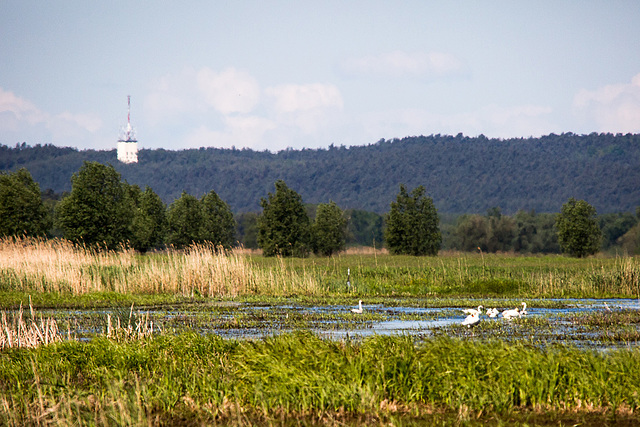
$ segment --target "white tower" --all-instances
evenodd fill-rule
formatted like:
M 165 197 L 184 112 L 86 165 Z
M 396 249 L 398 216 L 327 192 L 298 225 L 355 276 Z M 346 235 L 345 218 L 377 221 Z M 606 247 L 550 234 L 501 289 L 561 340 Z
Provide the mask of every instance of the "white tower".
M 130 122 L 130 96 L 128 96 L 128 121 L 126 127 L 121 130 L 121 135 L 118 141 L 117 148 L 117 159 L 124 163 L 138 163 L 137 152 L 137 141 L 135 137 L 135 134 Z

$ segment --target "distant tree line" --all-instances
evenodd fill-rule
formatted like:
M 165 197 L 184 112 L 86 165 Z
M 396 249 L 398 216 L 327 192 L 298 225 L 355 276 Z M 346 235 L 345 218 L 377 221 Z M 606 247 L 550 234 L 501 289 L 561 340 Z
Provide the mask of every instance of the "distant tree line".
M 454 222 L 442 223 L 433 200 L 422 185 L 411 190 L 401 183 L 395 199 L 389 203 L 389 212 L 384 215 L 358 210 L 343 210 L 333 201 L 314 205 L 304 204 L 302 197 L 282 180 L 275 181 L 275 192 L 261 198 L 262 211 L 234 216 L 229 205 L 213 190 L 198 198 L 185 191 L 167 206 L 150 187 L 143 189 L 125 182 L 113 166 L 85 161 L 78 172 L 73 174 L 71 191 L 61 196 L 47 191 L 43 193 L 26 169 L 0 174 L 0 236 L 59 236 L 77 243 L 98 248 L 113 249 L 128 246 L 141 252 L 164 247 L 184 248 L 194 243 L 209 243 L 220 249 L 228 249 L 239 244 L 252 248 L 261 248 L 266 256 L 306 256 L 312 252 L 319 256 L 330 256 L 343 250 L 349 245 L 385 246 L 392 254 L 435 255 L 442 249 L 491 252 L 554 253 L 562 252 L 578 257 L 616 248 L 631 254 L 640 253 L 640 208 L 633 214 L 629 213 L 597 215 L 595 208 L 583 200 L 569 199 L 558 214 L 519 211 L 513 216 L 503 215 L 499 207 L 489 209 L 485 215 L 471 214 L 458 216 Z
M 226 149 L 210 147 L 184 150 L 144 149 L 139 152 L 139 164 L 124 164 L 117 161 L 116 151 L 85 150 L 47 145 L 18 144 L 14 147 L 0 145 L 0 170 L 14 172 L 23 167 L 29 170 L 42 189 L 52 189 L 57 193 L 71 191 L 70 178 L 87 161 L 113 164 L 124 180 L 143 189 L 149 186 L 169 205 L 185 191 L 199 198 L 208 193 L 213 182 L 217 193 L 237 214 L 261 211 L 260 201 L 273 187 L 274 182 L 281 179 L 297 191 L 306 203 L 314 205 L 332 200 L 344 209 L 354 209 L 384 215 L 398 192 L 399 182 L 411 189 L 424 185 L 440 214 L 459 215 L 484 212 L 498 205 L 504 214 L 513 215 L 520 210 L 555 214 L 570 197 L 586 200 L 600 213 L 633 212 L 640 201 L 640 169 L 637 161 L 640 157 L 640 134 L 597 134 L 581 135 L 562 133 L 538 137 L 506 139 L 437 134 L 380 140 L 364 146 L 331 146 L 327 148 L 280 151 L 276 153 L 246 149 Z

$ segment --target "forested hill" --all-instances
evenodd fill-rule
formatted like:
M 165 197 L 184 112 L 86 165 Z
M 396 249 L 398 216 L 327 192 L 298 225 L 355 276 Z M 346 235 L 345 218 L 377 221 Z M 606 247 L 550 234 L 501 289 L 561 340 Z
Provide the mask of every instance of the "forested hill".
M 485 213 L 489 208 L 500 207 L 504 213 L 534 209 L 538 212 L 558 212 L 562 204 L 572 197 L 586 200 L 601 213 L 634 211 L 640 204 L 640 135 L 619 135 L 605 134 L 575 135 L 570 133 L 536 138 L 504 140 L 458 136 L 423 136 L 381 141 L 365 146 L 322 149 L 287 150 L 276 153 L 247 150 L 205 148 L 175 151 L 160 149 L 139 151 L 139 164 L 126 165 L 116 161 L 116 151 L 79 150 L 48 145 L 31 147 L 25 144 L 14 147 L 0 146 L 0 169 L 6 171 L 26 167 L 43 190 L 51 188 L 56 192 L 70 191 L 70 178 L 86 160 L 112 164 L 130 184 L 148 185 L 169 204 L 184 191 L 198 197 L 214 189 L 236 212 L 259 211 L 259 200 L 274 190 L 274 181 L 282 179 L 302 196 L 305 203 L 323 203 L 333 199 L 342 209 L 353 208 L 384 213 L 397 193 L 400 183 L 405 183 L 410 189 L 423 184 L 440 213 Z

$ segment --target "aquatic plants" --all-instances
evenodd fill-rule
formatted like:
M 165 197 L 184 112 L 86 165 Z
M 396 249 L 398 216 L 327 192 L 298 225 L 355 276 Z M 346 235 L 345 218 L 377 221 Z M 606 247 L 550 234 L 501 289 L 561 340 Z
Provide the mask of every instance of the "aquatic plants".
M 26 347 L 31 348 L 56 342 L 60 342 L 63 338 L 58 328 L 56 320 L 50 317 L 46 318 L 41 316 L 37 317 L 30 303 L 30 315 L 25 321 L 22 305 L 14 316 L 9 315 L 4 311 L 0 311 L 0 350 L 7 348 Z

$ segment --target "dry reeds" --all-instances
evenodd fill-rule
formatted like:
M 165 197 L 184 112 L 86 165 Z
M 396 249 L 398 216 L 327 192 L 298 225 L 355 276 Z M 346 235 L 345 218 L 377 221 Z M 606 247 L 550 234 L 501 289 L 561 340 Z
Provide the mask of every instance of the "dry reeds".
M 42 291 L 83 293 L 91 291 L 113 290 L 118 291 L 117 286 L 113 289 L 105 289 L 105 285 L 109 285 L 101 271 L 108 271 L 116 272 L 123 271 L 132 265 L 135 253 L 131 250 L 124 250 L 120 252 L 99 252 L 75 245 L 67 241 L 58 239 L 48 240 L 29 238 L 17 239 L 5 238 L 0 240 L 0 273 L 4 276 L 5 288 L 19 290 L 32 289 L 36 291 Z M 117 280 L 112 282 L 117 285 Z
M 62 341 L 63 338 L 58 329 L 57 322 L 51 318 L 44 319 L 41 315 L 37 320 L 32 307 L 30 304 L 30 317 L 26 322 L 24 318 L 22 305 L 12 322 L 7 320 L 7 315 L 4 311 L 0 312 L 0 350 L 5 348 L 16 347 L 25 347 L 32 348 L 51 343 Z
M 343 254 L 348 255 L 360 255 L 364 256 L 368 255 L 375 256 L 388 255 L 389 253 L 388 249 L 384 248 L 378 248 L 366 246 L 356 246 L 350 247 L 345 249 Z
M 4 290 L 12 290 L 44 292 L 68 292 L 74 294 L 110 291 L 124 293 L 174 293 L 183 295 L 222 296 L 234 296 L 265 292 L 276 295 L 293 292 L 306 293 L 315 293 L 321 290 L 316 280 L 308 274 L 296 274 L 282 262 L 274 267 L 265 269 L 254 267 L 247 258 L 236 253 L 227 253 L 210 245 L 194 245 L 183 251 L 171 250 L 164 254 L 139 256 L 132 250 L 124 250 L 116 252 L 97 252 L 60 240 L 25 239 L 0 239 L 0 275 L 3 279 Z
M 112 322 L 111 314 L 107 314 L 106 320 L 107 324 L 105 332 L 106 337 L 118 341 L 138 340 L 152 337 L 154 332 L 154 324 L 149 318 L 149 314 L 147 313 L 133 317 L 133 304 L 132 304 L 126 326 L 121 323 L 120 317 L 116 316 L 115 318 L 115 322 Z

